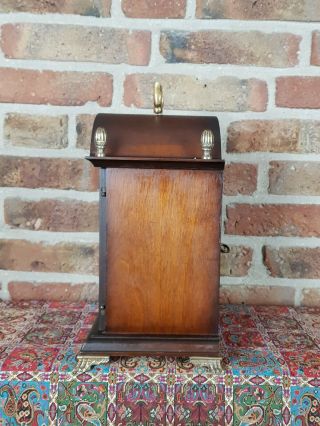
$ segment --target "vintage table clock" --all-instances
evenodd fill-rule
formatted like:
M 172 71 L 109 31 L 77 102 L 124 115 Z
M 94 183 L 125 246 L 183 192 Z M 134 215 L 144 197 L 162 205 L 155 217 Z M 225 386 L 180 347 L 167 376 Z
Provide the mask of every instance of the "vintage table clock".
M 99 312 L 91 332 L 78 357 L 80 364 L 86 367 L 107 361 L 109 356 L 133 356 L 138 355 L 187 357 L 196 362 L 210 362 L 214 369 L 220 368 L 218 326 L 221 196 L 224 163 L 221 159 L 219 123 L 217 117 L 188 116 L 98 114 L 94 121 L 89 160 L 94 166 L 100 168 L 100 221 Z M 157 83 L 154 90 L 155 113 L 161 112 L 163 103 L 161 89 Z

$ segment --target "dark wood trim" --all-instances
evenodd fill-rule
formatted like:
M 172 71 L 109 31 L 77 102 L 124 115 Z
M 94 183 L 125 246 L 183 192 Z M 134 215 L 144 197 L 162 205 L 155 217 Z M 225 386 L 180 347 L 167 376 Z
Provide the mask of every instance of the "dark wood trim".
M 94 140 L 95 132 L 98 127 L 104 128 L 108 135 L 108 139 L 106 151 L 110 156 L 152 156 L 156 157 L 201 158 L 202 154 L 201 145 L 201 135 L 204 130 L 208 129 L 212 131 L 214 135 L 214 146 L 212 152 L 212 158 L 221 159 L 221 140 L 219 122 L 217 117 L 210 116 L 168 115 L 113 114 L 107 113 L 101 113 L 96 116 L 93 126 L 91 140 L 90 155 L 94 156 L 96 151 Z
M 107 268 L 106 256 L 107 246 L 107 236 L 106 209 L 107 198 L 106 197 L 106 169 L 100 168 L 100 180 L 99 203 L 99 310 L 98 321 L 99 325 L 98 327 L 101 332 L 105 329 L 106 319 L 106 302 Z
M 109 334 L 106 332 L 99 332 L 98 327 L 98 320 L 96 320 L 88 337 L 86 342 L 81 349 L 82 354 L 95 354 L 99 353 L 108 356 L 142 356 L 146 355 L 153 356 L 184 356 L 188 357 L 193 356 L 212 357 L 219 356 L 219 339 L 218 335 L 198 335 L 194 336 L 190 335 L 186 336 L 180 335 L 167 335 Z
M 90 156 L 85 158 L 90 161 L 95 167 L 108 168 L 132 168 L 139 169 L 137 168 L 154 169 L 175 169 L 198 170 L 223 170 L 225 163 L 223 160 L 214 160 L 192 159 L 164 158 L 127 157 L 94 157 Z

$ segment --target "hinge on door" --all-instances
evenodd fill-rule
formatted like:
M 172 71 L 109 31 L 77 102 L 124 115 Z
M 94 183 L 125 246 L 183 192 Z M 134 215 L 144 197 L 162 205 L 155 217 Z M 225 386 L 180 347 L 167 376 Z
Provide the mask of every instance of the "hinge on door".
M 105 187 L 101 187 L 100 190 L 100 196 L 102 197 L 106 197 L 106 188 Z

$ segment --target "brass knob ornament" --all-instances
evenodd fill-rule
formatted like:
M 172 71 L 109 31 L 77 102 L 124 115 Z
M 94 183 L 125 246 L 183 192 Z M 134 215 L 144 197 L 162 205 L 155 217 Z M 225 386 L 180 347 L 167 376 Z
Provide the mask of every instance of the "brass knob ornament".
M 212 152 L 214 145 L 214 136 L 212 131 L 207 129 L 202 132 L 201 137 L 201 145 L 203 152 L 202 159 L 208 160 L 212 159 Z
M 96 157 L 104 157 L 105 155 L 105 148 L 107 144 L 107 133 L 104 128 L 100 127 L 99 126 L 96 130 L 95 135 L 95 141 L 96 153 Z

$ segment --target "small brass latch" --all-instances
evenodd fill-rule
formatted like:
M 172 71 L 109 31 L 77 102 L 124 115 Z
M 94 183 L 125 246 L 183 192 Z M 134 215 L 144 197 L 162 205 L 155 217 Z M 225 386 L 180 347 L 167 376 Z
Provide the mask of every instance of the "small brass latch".
M 162 87 L 160 83 L 159 82 L 155 82 L 154 85 L 154 113 L 157 114 L 161 114 L 163 111 L 163 106 L 164 104 Z

